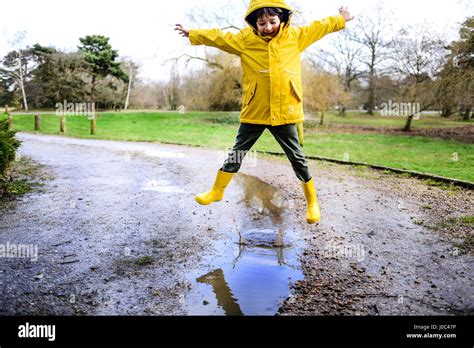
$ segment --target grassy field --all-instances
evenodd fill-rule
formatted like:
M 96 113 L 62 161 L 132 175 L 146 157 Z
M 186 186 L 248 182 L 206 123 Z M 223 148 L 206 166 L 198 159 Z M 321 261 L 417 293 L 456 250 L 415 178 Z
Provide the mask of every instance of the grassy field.
M 382 116 L 378 113 L 372 116 L 359 112 L 350 113 L 345 117 L 341 117 L 332 113 L 329 113 L 324 116 L 324 123 L 328 125 L 334 124 L 339 125 L 352 125 L 372 127 L 403 128 L 406 122 L 406 116 L 395 117 L 391 116 L 390 117 Z M 412 126 L 414 129 L 419 128 L 438 128 L 461 127 L 467 124 L 474 125 L 472 119 L 469 123 L 459 121 L 453 118 L 443 118 L 436 115 L 428 114 L 430 115 L 423 115 L 417 120 L 413 120 Z M 320 120 L 320 116 L 314 116 L 315 122 Z
M 305 137 L 304 154 L 315 156 L 322 156 L 342 159 L 346 156 L 350 161 L 363 162 L 429 173 L 474 182 L 474 145 L 418 136 L 405 136 L 381 134 L 346 134 L 326 131 L 322 132 L 312 129 Z M 168 112 L 154 113 L 102 113 L 97 121 L 97 136 L 89 136 L 89 122 L 86 117 L 72 116 L 67 118 L 67 136 L 86 138 L 145 141 L 155 141 L 203 146 L 212 148 L 225 149 L 233 145 L 238 127 L 238 113 L 210 112 L 188 112 L 184 114 Z M 373 117 L 355 114 L 345 118 L 332 115 L 325 116 L 328 123 L 337 124 L 345 123 L 357 125 L 369 125 L 373 127 L 399 127 L 404 124 L 404 118 L 382 117 Z M 461 126 L 467 124 L 456 121 L 433 116 L 425 116 L 415 122 L 414 127 L 448 127 Z M 14 129 L 23 131 L 34 132 L 34 117 L 30 115 L 14 115 Z M 42 115 L 42 133 L 59 134 L 59 119 L 53 115 Z M 255 150 L 282 151 L 269 132 L 265 132 L 261 139 L 256 143 Z

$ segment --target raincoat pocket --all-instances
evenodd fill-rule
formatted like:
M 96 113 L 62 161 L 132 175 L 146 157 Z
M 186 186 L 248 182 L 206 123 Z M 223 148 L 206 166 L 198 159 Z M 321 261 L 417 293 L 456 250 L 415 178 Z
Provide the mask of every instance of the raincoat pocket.
M 297 98 L 298 102 L 302 102 L 303 94 L 302 95 L 302 90 L 301 86 L 298 85 L 294 80 L 290 80 L 290 83 L 292 91 L 295 97 Z
M 256 91 L 257 83 L 256 81 L 252 81 L 249 86 L 249 88 L 245 91 L 244 95 L 243 104 L 246 105 L 250 104 L 251 100 L 254 98 Z

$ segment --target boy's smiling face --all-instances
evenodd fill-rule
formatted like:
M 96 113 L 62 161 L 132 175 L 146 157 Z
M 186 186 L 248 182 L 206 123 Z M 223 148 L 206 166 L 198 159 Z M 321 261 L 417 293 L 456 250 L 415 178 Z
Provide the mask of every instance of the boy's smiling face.
M 274 37 L 278 34 L 281 22 L 279 17 L 277 16 L 272 16 L 264 15 L 264 16 L 257 19 L 257 29 L 260 33 L 261 35 L 270 37 Z

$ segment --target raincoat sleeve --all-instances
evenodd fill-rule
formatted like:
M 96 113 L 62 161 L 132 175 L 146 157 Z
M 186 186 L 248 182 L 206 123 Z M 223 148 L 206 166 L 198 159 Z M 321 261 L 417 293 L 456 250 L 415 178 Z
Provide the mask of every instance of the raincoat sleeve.
M 304 50 L 312 44 L 328 34 L 345 28 L 345 19 L 341 14 L 336 16 L 332 16 L 318 21 L 313 21 L 310 25 L 306 26 L 299 27 L 299 46 L 300 52 Z
M 224 33 L 219 29 L 209 29 L 205 30 L 189 30 L 189 38 L 192 45 L 204 45 L 218 48 L 226 52 L 237 55 L 240 55 L 244 49 L 244 41 L 243 37 L 241 33 L 234 34 L 229 32 Z

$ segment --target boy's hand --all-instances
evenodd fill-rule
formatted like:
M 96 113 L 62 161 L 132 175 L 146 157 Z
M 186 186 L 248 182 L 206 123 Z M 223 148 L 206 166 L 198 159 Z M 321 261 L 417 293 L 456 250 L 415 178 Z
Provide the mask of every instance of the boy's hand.
M 179 35 L 180 34 L 184 37 L 189 37 L 189 30 L 182 25 L 180 24 L 176 24 L 176 26 L 174 30 L 175 30 L 179 31 Z
M 349 10 L 347 9 L 348 8 L 343 6 L 339 8 L 339 12 L 344 18 L 346 22 L 348 22 L 354 19 L 354 16 L 351 16 Z

